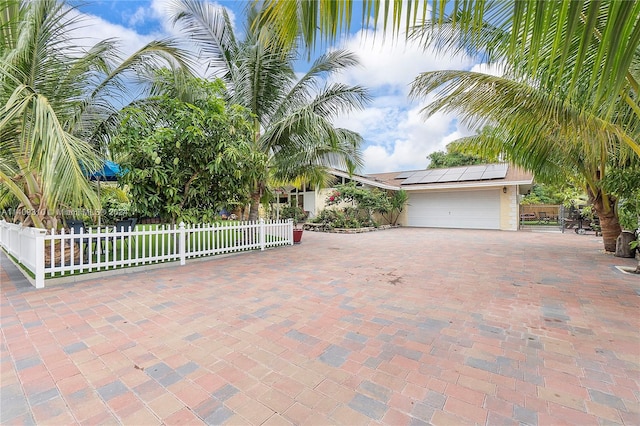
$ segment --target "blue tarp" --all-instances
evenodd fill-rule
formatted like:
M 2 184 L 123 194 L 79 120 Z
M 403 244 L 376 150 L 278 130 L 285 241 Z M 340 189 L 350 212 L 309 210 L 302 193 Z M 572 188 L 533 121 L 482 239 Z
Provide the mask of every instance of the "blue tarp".
M 108 160 L 104 160 L 101 169 L 98 170 L 92 173 L 88 173 L 87 176 L 90 180 L 111 181 L 117 181 L 118 177 L 122 176 L 125 173 L 118 164 L 112 161 Z

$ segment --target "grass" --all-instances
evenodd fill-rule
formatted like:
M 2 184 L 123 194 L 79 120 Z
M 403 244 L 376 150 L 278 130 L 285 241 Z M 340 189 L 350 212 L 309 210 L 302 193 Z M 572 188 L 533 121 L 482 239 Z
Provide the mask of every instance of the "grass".
M 98 271 L 116 269 L 177 260 L 179 255 L 177 250 L 178 234 L 163 234 L 162 225 L 140 224 L 135 227 L 134 232 L 147 231 L 159 231 L 155 233 L 116 238 L 102 238 L 98 243 L 96 238 L 90 240 L 91 259 L 87 258 L 85 253 L 81 253 L 83 257 L 83 271 L 71 271 L 48 273 L 46 278 L 77 275 Z M 188 230 L 186 243 L 190 253 L 194 257 L 192 252 L 196 252 L 195 256 L 212 255 L 210 254 L 196 254 L 200 252 L 226 248 L 225 252 L 235 252 L 252 250 L 245 246 L 259 244 L 259 235 L 249 230 L 232 228 L 240 221 L 225 221 L 216 223 L 219 228 L 214 234 L 209 231 L 194 229 Z M 267 235 L 266 242 L 272 242 L 280 239 L 272 235 Z M 119 265 L 96 266 L 107 262 L 123 262 Z M 152 256 L 161 257 L 161 259 L 148 260 Z M 80 249 L 76 244 L 75 251 Z M 164 229 L 171 228 L 167 225 Z
M 536 226 L 534 225 L 554 226 L 558 226 L 560 225 L 559 221 L 555 220 L 522 220 L 519 222 L 523 225 L 529 225 Z

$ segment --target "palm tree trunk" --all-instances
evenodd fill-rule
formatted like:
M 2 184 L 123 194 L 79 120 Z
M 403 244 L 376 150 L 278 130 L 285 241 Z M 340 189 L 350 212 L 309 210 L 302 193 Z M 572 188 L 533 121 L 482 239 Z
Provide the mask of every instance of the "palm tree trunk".
M 590 200 L 599 218 L 602 232 L 604 247 L 605 251 L 610 252 L 615 252 L 616 248 L 616 240 L 622 231 L 616 212 L 614 208 L 616 201 L 614 197 L 604 194 L 600 188 L 595 194 L 588 190 Z

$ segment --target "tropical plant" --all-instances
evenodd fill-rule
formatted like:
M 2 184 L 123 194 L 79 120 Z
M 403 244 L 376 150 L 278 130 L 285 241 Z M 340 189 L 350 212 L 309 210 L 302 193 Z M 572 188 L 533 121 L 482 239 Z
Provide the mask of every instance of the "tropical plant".
M 222 96 L 224 86 L 220 80 L 212 82 L 192 77 L 185 78 L 184 82 L 189 89 L 188 93 L 177 93 L 178 88 L 174 85 L 174 73 L 166 70 L 158 73 L 155 91 L 162 93 L 122 110 L 122 128 L 112 140 L 111 149 L 119 155 L 120 164 L 128 171 L 120 181 L 129 188 L 134 209 L 143 216 L 158 217 L 172 222 L 183 221 L 188 223 L 213 221 L 220 210 L 237 203 L 246 203 L 249 196 L 249 183 L 246 178 L 245 170 L 263 167 L 266 159 L 252 155 L 252 123 L 246 119 L 249 115 L 244 108 L 227 104 Z
M 337 185 L 335 190 L 328 195 L 326 201 L 326 206 L 338 206 L 346 203 L 350 203 L 349 210 L 355 213 L 355 217 L 359 219 L 368 226 L 377 226 L 376 222 L 374 218 L 374 214 L 378 214 L 387 220 L 389 224 L 395 225 L 399 215 L 402 211 L 408 198 L 407 194 L 404 190 L 394 191 L 383 191 L 377 188 L 366 188 L 356 185 L 354 181 L 346 184 Z
M 404 209 L 407 204 L 408 199 L 408 195 L 406 191 L 401 189 L 397 191 L 393 190 L 387 191 L 387 196 L 389 200 L 391 207 L 387 213 L 382 214 L 384 218 L 388 221 L 388 223 L 395 226 L 396 225 L 400 215 Z
M 92 185 L 86 178 L 86 172 L 99 169 L 101 163 L 93 142 L 99 141 L 109 117 L 115 110 L 113 104 L 117 95 L 123 93 L 125 72 L 155 65 L 158 58 L 180 58 L 179 51 L 169 43 L 156 42 L 146 46 L 129 58 L 121 61 L 115 40 L 104 40 L 87 49 L 83 48 L 81 16 L 67 2 L 55 0 L 24 1 L 18 0 L 0 0 L 0 183 L 0 202 L 6 205 L 19 204 L 14 220 L 36 227 L 57 227 L 60 210 L 81 207 L 94 210 L 100 209 L 100 202 Z
M 279 216 L 283 219 L 292 219 L 294 224 L 297 225 L 301 222 L 305 221 L 308 216 L 308 212 L 304 211 L 301 206 L 293 205 L 284 206 Z
M 437 38 L 430 38 L 439 47 L 472 53 L 482 53 L 484 60 L 501 62 L 505 57 L 512 61 L 526 60 L 521 68 L 522 75 L 533 76 L 553 93 L 573 94 L 581 92 L 585 84 L 593 91 L 594 105 L 610 105 L 620 100 L 634 104 L 634 98 L 622 92 L 628 84 L 629 70 L 637 67 L 632 65 L 640 39 L 640 3 L 625 1 L 584 1 L 562 0 L 541 2 L 537 0 L 504 1 L 484 0 L 427 0 L 406 2 L 398 1 L 368 0 L 359 4 L 362 13 L 360 23 L 367 27 L 380 25 L 397 37 L 402 30 L 408 37 L 413 26 L 424 23 Z M 308 50 L 315 48 L 319 41 L 333 41 L 340 35 L 349 32 L 352 22 L 357 22 L 353 13 L 356 2 L 349 0 L 320 0 L 312 2 L 304 0 L 262 0 L 265 12 L 261 17 L 261 21 L 276 28 L 278 44 L 292 45 L 301 37 Z M 569 84 L 557 85 L 558 81 L 567 79 Z M 638 87 L 636 78 L 635 89 L 636 94 Z M 487 33 L 487 28 L 496 29 Z
M 268 156 L 266 168 L 251 170 L 252 187 L 250 220 L 257 219 L 259 202 L 266 191 L 269 177 L 281 181 L 303 180 L 314 183 L 325 183 L 328 178 L 326 171 L 327 166 L 353 170 L 361 164 L 359 147 L 362 139 L 357 133 L 333 126 L 332 119 L 355 108 L 362 108 L 369 96 L 362 87 L 322 83 L 335 73 L 358 64 L 356 58 L 350 53 L 339 50 L 320 56 L 306 73 L 298 79 L 294 71 L 294 61 L 299 58 L 296 44 L 281 45 L 273 42 L 273 27 L 260 24 L 259 13 L 254 7 L 248 10 L 248 20 L 243 40 L 237 39 L 226 10 L 197 0 L 176 0 L 172 5 L 175 23 L 180 23 L 190 38 L 200 49 L 201 58 L 227 85 L 229 102 L 247 107 L 252 114 L 254 135 L 253 149 Z

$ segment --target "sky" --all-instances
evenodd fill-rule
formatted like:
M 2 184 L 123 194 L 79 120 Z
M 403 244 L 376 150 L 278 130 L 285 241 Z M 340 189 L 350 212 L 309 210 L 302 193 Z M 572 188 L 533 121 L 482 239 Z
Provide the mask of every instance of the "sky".
M 428 164 L 427 156 L 434 151 L 444 150 L 448 143 L 461 137 L 471 135 L 474 131 L 465 127 L 456 116 L 439 114 L 426 118 L 420 112 L 428 100 L 413 101 L 408 98 L 411 82 L 422 72 L 446 69 L 486 70 L 485 65 L 479 63 L 472 57 L 443 55 L 405 41 L 402 35 L 394 40 L 390 37 L 384 37 L 381 29 L 352 28 L 351 32 L 327 48 L 345 48 L 355 53 L 360 59 L 361 66 L 347 70 L 335 79 L 340 82 L 367 87 L 374 100 L 364 109 L 336 119 L 335 125 L 359 132 L 365 141 L 362 147 L 364 162 L 362 173 L 372 173 L 424 169 Z M 78 7 L 87 20 L 83 32 L 89 45 L 101 39 L 117 38 L 123 41 L 123 51 L 130 54 L 152 40 L 185 35 L 170 24 L 167 4 L 171 0 L 96 0 Z M 214 2 L 227 8 L 239 34 L 243 28 L 245 1 L 226 1 Z M 304 72 L 306 64 L 300 63 L 296 71 Z

